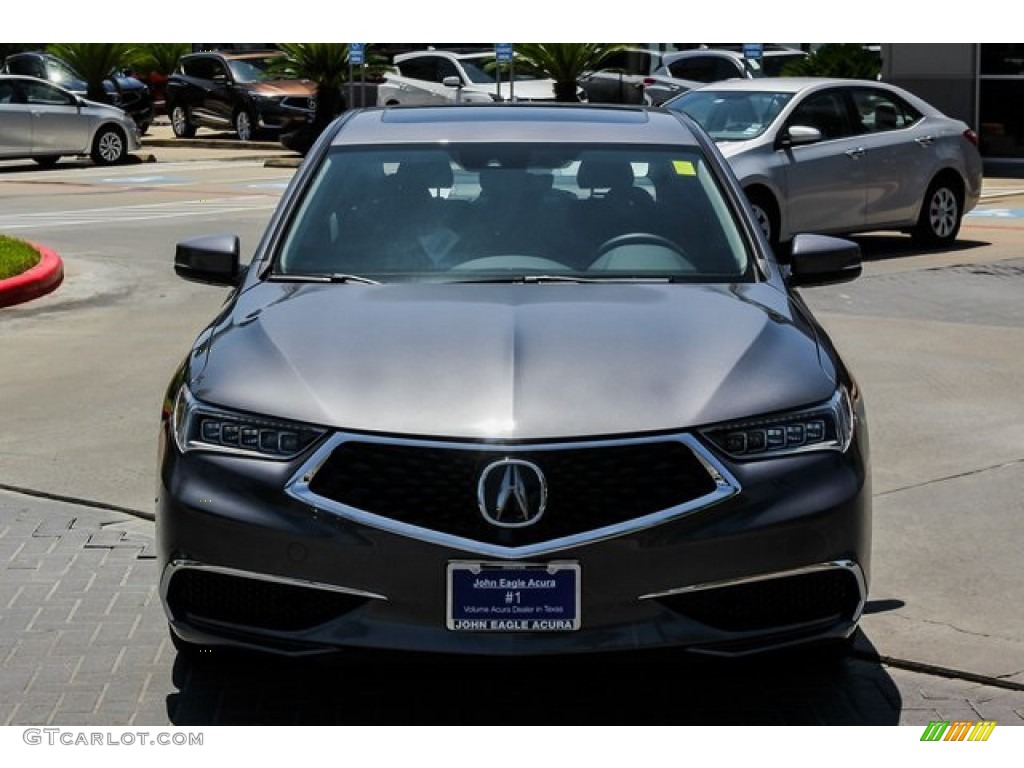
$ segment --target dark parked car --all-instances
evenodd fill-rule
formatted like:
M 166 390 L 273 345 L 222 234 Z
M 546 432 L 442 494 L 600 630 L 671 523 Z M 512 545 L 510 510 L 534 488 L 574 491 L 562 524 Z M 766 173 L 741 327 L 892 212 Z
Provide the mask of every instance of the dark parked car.
M 198 127 L 233 130 L 240 140 L 251 140 L 263 132 L 279 133 L 312 123 L 316 105 L 316 85 L 308 80 L 286 79 L 273 71 L 272 63 L 284 56 L 279 51 L 259 52 L 202 52 L 183 57 L 166 84 L 166 103 L 174 134 L 179 137 L 193 137 Z
M 27 52 L 10 55 L 4 60 L 3 73 L 29 76 L 49 81 L 81 97 L 87 97 L 87 84 L 84 78 L 65 61 L 51 54 L 40 52 Z M 153 121 L 154 111 L 151 95 L 147 86 L 136 78 L 120 74 L 116 74 L 104 81 L 104 87 L 112 104 L 124 110 L 135 122 L 139 135 L 145 135 Z
M 298 655 L 355 646 L 492 654 L 534 654 L 675 646 L 731 656 L 812 641 L 841 642 L 853 632 L 867 597 L 871 506 L 867 433 L 860 390 L 794 287 L 850 280 L 861 272 L 857 245 L 815 234 L 796 238 L 790 270 L 780 270 L 727 165 L 695 122 L 678 113 L 640 107 L 490 105 L 357 109 L 338 119 L 321 138 L 285 194 L 249 266 L 242 269 L 237 236 L 207 236 L 178 244 L 174 267 L 186 279 L 234 287 L 228 303 L 195 343 L 166 392 L 160 441 L 157 523 L 161 594 L 176 643 L 187 651 L 203 645 L 242 646 Z

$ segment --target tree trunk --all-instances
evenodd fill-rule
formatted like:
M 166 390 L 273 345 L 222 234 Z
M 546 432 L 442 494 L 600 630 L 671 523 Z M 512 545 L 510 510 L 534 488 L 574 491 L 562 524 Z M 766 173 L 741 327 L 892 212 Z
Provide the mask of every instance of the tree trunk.
M 567 82 L 556 81 L 554 88 L 556 101 L 561 102 L 578 102 L 577 87 L 577 82 L 575 80 Z

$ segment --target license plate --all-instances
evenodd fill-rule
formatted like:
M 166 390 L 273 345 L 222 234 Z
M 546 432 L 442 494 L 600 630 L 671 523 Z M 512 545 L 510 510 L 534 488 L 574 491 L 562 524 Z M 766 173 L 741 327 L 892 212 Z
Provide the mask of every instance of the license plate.
M 499 564 L 454 562 L 448 564 L 447 575 L 448 586 L 447 629 L 454 631 L 510 632 L 553 632 L 578 630 L 580 626 L 579 602 L 580 590 L 580 568 L 578 563 L 522 564 Z

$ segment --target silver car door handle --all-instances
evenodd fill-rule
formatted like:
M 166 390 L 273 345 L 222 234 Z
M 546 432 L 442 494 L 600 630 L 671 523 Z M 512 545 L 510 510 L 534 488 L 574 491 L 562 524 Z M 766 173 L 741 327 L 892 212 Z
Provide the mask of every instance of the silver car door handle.
M 914 140 L 923 147 L 927 147 L 934 143 L 934 137 L 930 135 L 918 137 Z
M 852 159 L 859 159 L 865 155 L 866 151 L 863 147 L 856 147 L 858 148 L 847 150 L 845 154 Z

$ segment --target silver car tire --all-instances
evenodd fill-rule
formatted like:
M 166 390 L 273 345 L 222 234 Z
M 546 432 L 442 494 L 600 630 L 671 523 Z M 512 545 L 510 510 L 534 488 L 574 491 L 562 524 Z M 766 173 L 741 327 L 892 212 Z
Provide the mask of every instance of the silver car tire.
M 245 109 L 240 109 L 235 115 L 233 122 L 234 128 L 238 138 L 241 141 L 249 141 L 253 140 L 255 132 L 255 124 L 254 119 L 251 113 Z
M 118 127 L 104 126 L 97 133 L 94 139 L 93 146 L 90 156 L 96 165 L 113 165 L 123 161 L 127 153 L 127 147 L 124 133 Z
M 188 112 L 185 107 L 180 105 L 176 105 L 171 109 L 170 116 L 172 130 L 175 136 L 179 138 L 190 138 L 194 136 L 196 132 L 196 127 L 190 123 Z
M 949 244 L 956 239 L 961 225 L 963 212 L 959 192 L 947 180 L 937 180 L 930 185 L 924 199 L 918 223 L 913 234 L 915 240 L 925 245 L 936 246 Z

